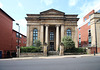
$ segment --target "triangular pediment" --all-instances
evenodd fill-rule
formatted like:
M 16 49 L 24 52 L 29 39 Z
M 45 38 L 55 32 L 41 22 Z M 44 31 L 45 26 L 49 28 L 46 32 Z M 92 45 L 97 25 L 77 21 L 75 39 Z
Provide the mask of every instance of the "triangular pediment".
M 49 10 L 44 11 L 39 14 L 54 14 L 57 15 L 55 14 L 63 15 L 66 13 L 53 9 L 49 9 Z

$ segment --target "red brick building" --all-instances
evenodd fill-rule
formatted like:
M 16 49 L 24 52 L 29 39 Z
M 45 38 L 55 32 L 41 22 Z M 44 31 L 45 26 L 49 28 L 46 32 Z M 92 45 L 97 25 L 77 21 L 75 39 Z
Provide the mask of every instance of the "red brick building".
M 13 54 L 11 53 L 16 53 L 16 46 L 17 44 L 16 39 L 17 39 L 16 35 L 16 31 L 14 30 L 12 30 L 13 25 L 12 27 L 14 19 L 12 18 L 5 12 L 0 8 L 0 58 L 3 57 L 9 57 Z M 23 45 L 23 42 L 19 45 L 24 46 L 26 46 L 26 36 L 25 36 L 21 34 L 22 36 L 22 38 L 20 38 L 22 42 L 23 40 L 25 42 Z M 16 41 L 16 45 L 15 43 Z M 23 39 L 23 37 L 24 37 L 24 38 Z
M 91 35 L 90 22 L 90 17 L 92 13 L 93 15 L 94 11 L 93 9 L 92 11 L 88 13 L 84 18 L 83 16 L 83 21 L 84 25 L 78 28 L 78 46 L 81 47 L 86 47 L 91 46 Z
M 92 46 L 92 42 L 93 44 L 91 33 L 92 35 L 91 31 L 91 27 L 93 29 L 91 26 L 91 22 L 90 24 L 91 19 L 90 16 L 95 13 L 96 13 L 93 9 L 92 11 L 88 13 L 84 18 L 83 16 L 83 23 L 84 25 L 78 28 L 78 47 L 88 47 L 89 50 L 90 48 L 90 53 L 92 53 L 93 54 L 95 50 L 96 53 L 96 47 L 94 46 Z M 100 50 L 99 52 L 100 48 L 98 46 L 98 53 L 100 53 Z
M 20 32 L 18 32 L 14 30 L 13 31 L 12 37 L 13 35 L 12 40 L 13 41 L 12 44 L 14 50 L 15 48 L 15 51 L 18 45 L 18 33 Z M 20 33 L 19 44 L 21 48 L 21 46 L 26 46 L 26 36 Z

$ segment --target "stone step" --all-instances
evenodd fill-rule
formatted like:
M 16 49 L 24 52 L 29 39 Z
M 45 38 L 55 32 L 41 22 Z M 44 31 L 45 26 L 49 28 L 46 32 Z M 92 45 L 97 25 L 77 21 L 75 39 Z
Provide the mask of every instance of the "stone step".
M 53 51 L 48 51 L 48 55 L 59 55 L 59 52 Z

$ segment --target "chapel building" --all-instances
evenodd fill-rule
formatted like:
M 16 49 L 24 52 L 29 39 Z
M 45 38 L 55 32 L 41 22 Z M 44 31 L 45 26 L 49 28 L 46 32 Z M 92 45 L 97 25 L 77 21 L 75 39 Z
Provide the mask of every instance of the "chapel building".
M 75 47 L 78 47 L 78 42 L 77 38 L 78 40 L 77 36 L 78 38 L 77 33 L 77 21 L 80 19 L 76 17 L 79 15 L 75 14 L 74 15 L 72 14 L 66 14 L 63 12 L 53 9 L 51 9 L 41 12 L 39 13 L 41 14 L 27 14 L 26 21 L 27 19 L 27 46 L 34 46 L 34 41 L 37 39 L 41 41 L 42 45 L 45 43 L 49 44 L 48 45 L 48 50 L 51 51 L 58 51 L 59 46 L 64 36 L 71 36 L 73 41 L 75 42 Z

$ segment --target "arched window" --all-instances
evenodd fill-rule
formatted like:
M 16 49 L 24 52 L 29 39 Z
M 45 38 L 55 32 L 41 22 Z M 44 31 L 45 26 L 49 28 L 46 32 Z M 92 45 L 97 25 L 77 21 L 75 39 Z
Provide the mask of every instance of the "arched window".
M 54 32 L 50 32 L 50 40 L 54 40 Z
M 67 36 L 71 36 L 71 29 L 67 29 Z
M 39 30 L 35 29 L 33 31 L 33 47 L 34 45 L 34 41 L 37 40 L 38 36 L 38 31 Z

